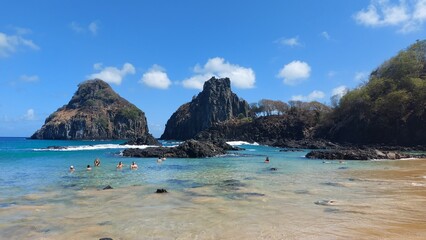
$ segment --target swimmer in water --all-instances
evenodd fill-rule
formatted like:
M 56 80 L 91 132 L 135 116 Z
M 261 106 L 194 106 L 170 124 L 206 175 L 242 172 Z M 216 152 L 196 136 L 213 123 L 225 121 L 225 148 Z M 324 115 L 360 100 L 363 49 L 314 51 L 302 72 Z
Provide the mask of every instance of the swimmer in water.
M 74 172 L 75 170 L 73 166 L 71 165 L 69 169 L 70 172 Z
M 89 171 L 92 170 L 91 166 L 89 165 L 88 164 L 86 169 Z
M 132 169 L 137 169 L 138 167 L 136 163 L 134 162 L 133 161 L 130 167 Z
M 265 161 L 263 162 L 268 163 L 270 162 L 269 157 L 266 157 Z
M 123 163 L 120 161 L 116 167 L 117 169 L 121 169 L 123 167 Z
M 100 163 L 101 163 L 99 159 L 100 158 L 96 158 L 94 162 L 94 166 L 98 167 L 99 165 L 100 167 Z

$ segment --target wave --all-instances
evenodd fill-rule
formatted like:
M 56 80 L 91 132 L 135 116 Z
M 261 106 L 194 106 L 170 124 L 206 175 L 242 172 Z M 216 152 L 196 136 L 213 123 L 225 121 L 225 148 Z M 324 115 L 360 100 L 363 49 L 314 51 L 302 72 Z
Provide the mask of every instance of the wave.
M 258 146 L 259 144 L 257 142 L 251 143 L 243 141 L 230 141 L 226 142 L 226 143 L 232 146 L 247 145 L 251 145 Z
M 59 146 L 43 148 L 33 149 L 35 151 L 83 151 L 94 150 L 113 149 L 119 149 L 136 148 L 143 149 L 149 147 L 157 147 L 153 145 L 130 145 L 110 144 L 98 144 L 96 145 L 90 145 L 70 146 Z

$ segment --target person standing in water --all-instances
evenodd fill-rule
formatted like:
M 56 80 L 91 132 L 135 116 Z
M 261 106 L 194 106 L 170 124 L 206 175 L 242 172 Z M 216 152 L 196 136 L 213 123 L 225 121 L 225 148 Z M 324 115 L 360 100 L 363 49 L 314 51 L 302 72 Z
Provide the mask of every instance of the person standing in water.
M 92 169 L 90 165 L 89 166 L 88 164 L 86 169 L 89 171 L 93 170 Z
M 265 161 L 263 162 L 268 163 L 270 162 L 269 157 L 266 157 Z
M 100 167 L 100 163 L 101 163 L 99 159 L 100 158 L 96 158 L 94 162 L 94 166 L 98 167 L 99 165 Z
M 133 161 L 130 167 L 132 169 L 137 169 L 138 167 L 136 163 L 134 162 Z
M 118 169 L 122 169 L 123 165 L 124 164 L 120 161 L 116 167 Z

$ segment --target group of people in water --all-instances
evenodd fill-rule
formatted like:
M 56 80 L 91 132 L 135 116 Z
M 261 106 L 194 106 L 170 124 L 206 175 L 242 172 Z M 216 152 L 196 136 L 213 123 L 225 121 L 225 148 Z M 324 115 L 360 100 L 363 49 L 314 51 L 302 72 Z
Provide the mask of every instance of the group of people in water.
M 99 167 L 101 163 L 99 158 L 96 158 L 94 161 L 94 165 L 95 167 Z M 138 166 L 134 160 L 130 166 L 130 169 L 134 170 L 138 168 Z M 125 166 L 122 161 L 119 161 L 119 162 L 116 167 L 117 169 L 121 169 Z M 164 157 L 159 157 L 157 160 L 158 163 L 162 163 L 161 162 L 166 160 L 166 158 Z M 74 172 L 75 170 L 74 166 L 71 165 L 69 170 L 70 172 Z M 91 165 L 87 165 L 86 169 L 87 171 L 91 171 L 92 169 Z

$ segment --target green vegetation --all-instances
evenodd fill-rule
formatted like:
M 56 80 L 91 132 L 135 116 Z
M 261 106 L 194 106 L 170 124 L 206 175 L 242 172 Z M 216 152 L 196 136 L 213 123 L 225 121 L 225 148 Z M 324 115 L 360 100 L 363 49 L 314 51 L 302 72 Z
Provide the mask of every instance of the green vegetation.
M 118 115 L 126 118 L 135 121 L 140 117 L 141 113 L 141 111 L 135 107 L 127 107 L 119 110 Z
M 336 108 L 327 118 L 319 133 L 327 135 L 333 140 L 341 142 L 364 143 L 378 143 L 404 145 L 422 144 L 426 143 L 426 41 L 417 41 L 416 43 L 384 63 L 370 74 L 369 82 L 347 93 L 340 101 Z

